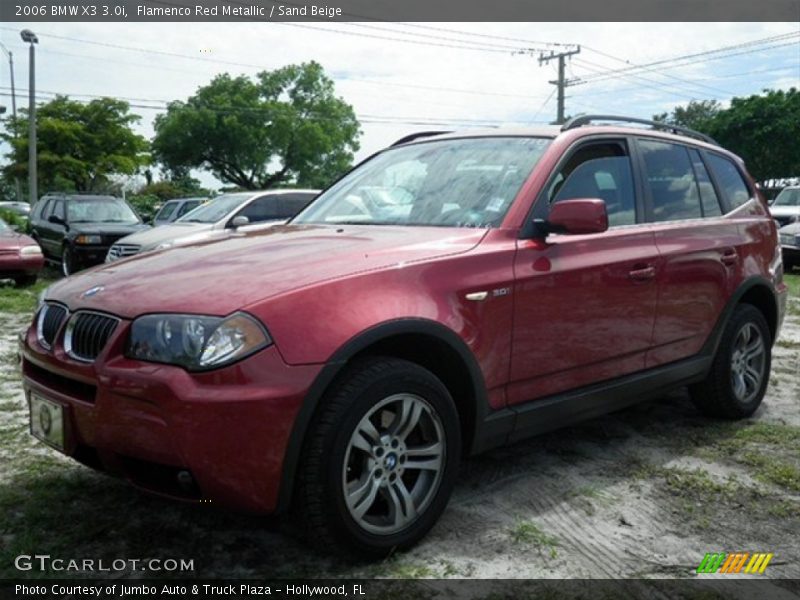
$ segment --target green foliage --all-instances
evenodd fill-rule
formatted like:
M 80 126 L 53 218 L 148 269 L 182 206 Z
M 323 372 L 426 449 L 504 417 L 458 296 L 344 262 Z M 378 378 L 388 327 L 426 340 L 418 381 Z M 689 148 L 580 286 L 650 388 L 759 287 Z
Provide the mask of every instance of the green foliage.
M 140 117 L 129 113 L 129 103 L 109 98 L 96 99 L 86 103 L 71 100 L 65 96 L 58 96 L 37 109 L 37 143 L 39 184 L 40 190 L 95 191 L 108 183 L 109 176 L 117 174 L 133 174 L 150 159 L 147 154 L 148 144 L 145 138 L 133 132 L 131 127 Z M 7 119 L 5 132 L 0 137 L 12 147 L 7 156 L 11 163 L 4 168 L 4 175 L 9 178 L 16 176 L 23 180 L 28 178 L 28 124 L 27 111 L 23 108 L 17 119 Z
M 159 197 L 153 194 L 138 194 L 127 195 L 126 200 L 146 223 L 150 223 L 163 202 Z
M 207 167 L 221 180 L 245 189 L 263 189 L 292 184 L 311 187 L 323 187 L 349 167 L 358 144 L 359 125 L 352 107 L 334 94 L 334 84 L 317 62 L 311 62 L 259 73 L 254 81 L 244 76 L 220 75 L 198 90 L 187 102 L 171 102 L 166 113 L 156 117 L 153 151 L 160 162 L 174 170 L 196 167 Z
M 707 129 L 710 121 L 723 110 L 721 104 L 716 100 L 708 100 L 698 101 L 692 100 L 685 107 L 681 106 L 675 107 L 671 113 L 663 113 L 653 117 L 654 120 L 663 122 L 696 130 L 701 132 Z
M 787 90 L 766 90 L 762 93 L 744 98 L 733 98 L 729 108 L 724 109 L 715 101 L 692 101 L 685 107 L 677 107 L 669 114 L 656 115 L 653 119 L 689 127 L 710 135 L 723 146 L 743 158 L 750 172 L 756 180 L 794 176 L 800 173 L 800 153 L 797 149 L 797 141 L 800 137 L 800 92 L 794 88 Z
M 6 209 L 0 208 L 0 218 L 8 225 L 17 231 L 22 232 L 27 232 L 29 228 L 29 223 L 28 219 Z

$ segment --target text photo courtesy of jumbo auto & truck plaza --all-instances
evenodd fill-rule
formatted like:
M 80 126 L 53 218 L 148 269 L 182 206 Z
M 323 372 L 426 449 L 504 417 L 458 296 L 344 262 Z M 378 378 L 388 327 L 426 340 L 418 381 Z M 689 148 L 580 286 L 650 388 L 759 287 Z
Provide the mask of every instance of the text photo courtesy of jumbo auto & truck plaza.
M 794 598 L 800 595 L 800 197 L 800 6 L 796 0 L 729 0 L 526 3 L 209 0 L 10 0 L 0 3 L 0 544 L 0 598 L 711 598 Z

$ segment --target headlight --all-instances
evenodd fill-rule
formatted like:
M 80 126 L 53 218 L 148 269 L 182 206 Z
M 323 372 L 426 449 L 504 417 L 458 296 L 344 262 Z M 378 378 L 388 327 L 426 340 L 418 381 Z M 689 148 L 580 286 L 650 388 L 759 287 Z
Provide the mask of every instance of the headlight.
M 160 314 L 143 316 L 133 321 L 126 354 L 129 358 L 178 365 L 192 371 L 208 370 L 232 363 L 270 345 L 272 341 L 267 331 L 256 319 L 244 313 L 236 313 L 225 318 L 194 315 Z
M 25 246 L 21 248 L 19 252 L 20 256 L 28 256 L 41 255 L 42 253 L 41 248 L 37 245 L 28 245 L 30 246 Z
M 102 244 L 102 237 L 98 235 L 87 235 L 83 234 L 78 236 L 74 239 L 76 244 L 86 245 L 97 244 Z

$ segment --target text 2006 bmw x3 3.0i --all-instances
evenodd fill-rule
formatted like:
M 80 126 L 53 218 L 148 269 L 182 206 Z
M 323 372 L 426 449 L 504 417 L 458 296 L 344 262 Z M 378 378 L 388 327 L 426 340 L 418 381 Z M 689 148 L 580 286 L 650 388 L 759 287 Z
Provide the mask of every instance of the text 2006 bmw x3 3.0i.
M 604 125 L 584 116 L 560 128 L 411 136 L 370 158 L 333 185 L 287 225 L 223 241 L 141 255 L 51 285 L 21 346 L 25 389 L 30 402 L 32 433 L 83 463 L 120 475 L 150 492 L 261 513 L 291 511 L 317 542 L 377 556 L 412 545 L 430 529 L 445 508 L 463 457 L 630 404 L 685 384 L 702 413 L 730 419 L 750 416 L 760 404 L 769 380 L 771 348 L 783 319 L 786 294 L 775 224 L 740 160 L 705 137 L 686 130 Z

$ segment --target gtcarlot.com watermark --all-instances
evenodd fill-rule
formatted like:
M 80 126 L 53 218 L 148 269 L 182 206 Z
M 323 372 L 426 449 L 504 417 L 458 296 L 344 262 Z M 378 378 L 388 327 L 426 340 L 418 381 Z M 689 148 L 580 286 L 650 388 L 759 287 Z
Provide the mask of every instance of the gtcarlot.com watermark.
M 194 559 L 156 558 L 134 559 L 121 558 L 107 559 L 79 558 L 64 558 L 41 554 L 33 555 L 20 555 L 15 558 L 14 565 L 18 571 L 31 571 L 65 573 L 124 573 L 140 571 L 163 572 L 194 572 Z

